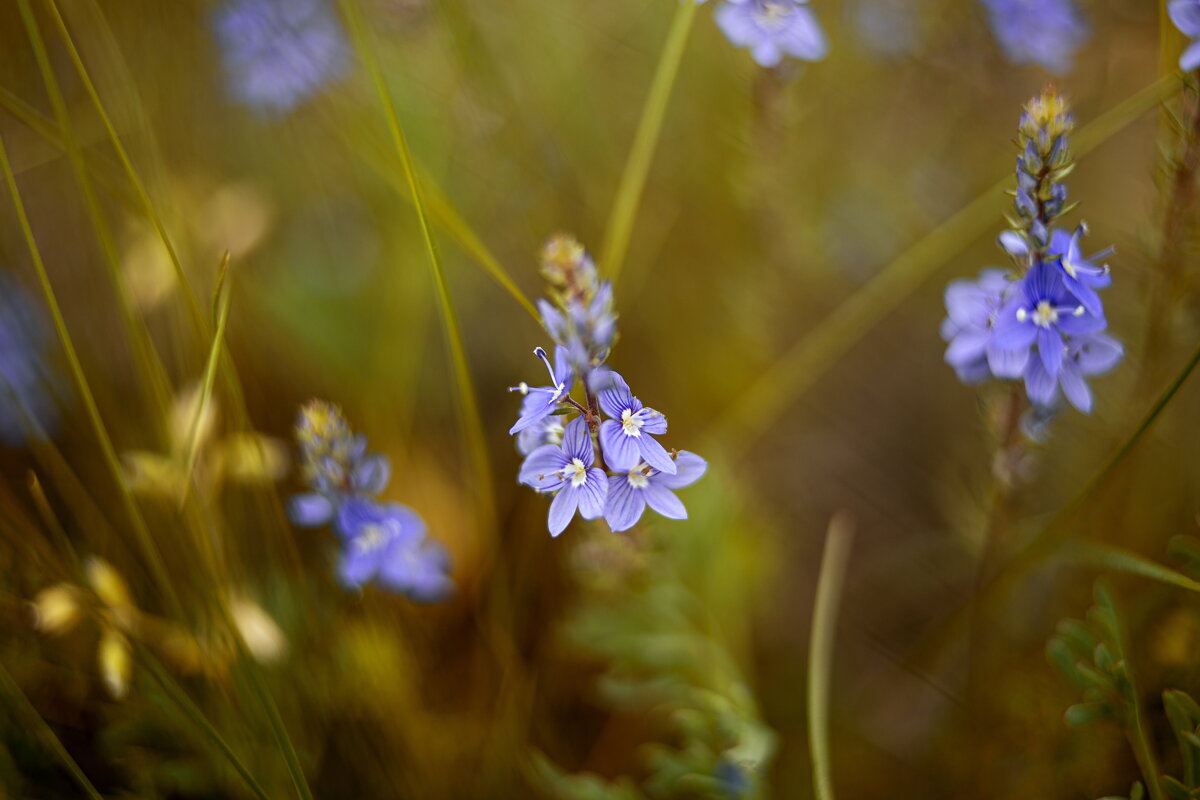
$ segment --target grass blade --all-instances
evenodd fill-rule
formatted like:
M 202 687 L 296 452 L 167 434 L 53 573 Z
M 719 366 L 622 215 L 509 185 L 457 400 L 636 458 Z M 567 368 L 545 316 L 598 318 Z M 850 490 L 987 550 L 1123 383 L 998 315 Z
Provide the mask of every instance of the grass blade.
M 96 789 L 64 747 L 49 725 L 28 699 L 4 666 L 0 663 L 0 684 L 12 699 L 17 711 L 26 718 L 33 731 L 58 758 L 86 795 L 94 800 L 103 800 L 102 796 Z
M 433 236 L 420 183 L 408 143 L 375 53 L 368 40 L 356 3 L 352 0 L 341 0 L 341 4 L 356 49 L 371 77 L 383 106 L 388 126 L 401 163 L 419 222 L 434 278 L 456 384 L 461 423 L 464 429 L 478 497 L 485 519 L 490 523 L 494 518 L 492 483 L 481 416 L 468 366 L 464 345 L 436 242 Z
M 831 521 L 828 529 L 818 582 L 809 653 L 808 688 L 808 716 L 810 752 L 813 764 L 814 793 L 817 800 L 830 800 L 834 798 L 829 740 L 829 702 L 838 609 L 854 534 L 851 519 L 839 512 Z
M 103 457 L 117 485 L 123 506 L 128 516 L 143 556 L 155 578 L 171 611 L 179 617 L 181 606 L 161 557 L 134 499 L 110 436 L 107 431 L 68 330 L 33 233 L 16 181 L 3 137 L 0 137 L 0 167 L 9 190 L 19 223 L 57 333 L 66 355 L 73 380 L 84 404 L 88 417 L 101 448 Z
M 1130 551 L 1097 542 L 1069 538 L 1063 545 L 1059 553 L 1064 559 L 1100 568 L 1139 576 L 1195 592 L 1200 592 L 1200 583 L 1178 572 Z
M 601 270 L 609 276 L 615 286 L 619 280 L 645 184 L 659 137 L 667 107 L 697 9 L 697 3 L 692 0 L 683 0 L 678 4 L 650 89 L 618 187 L 607 225 L 600 265 Z
M 883 318 L 900 305 L 968 243 L 983 235 L 1002 215 L 1002 194 L 1013 181 L 1007 175 L 899 256 L 784 353 L 721 414 L 708 437 L 710 449 L 723 449 L 731 460 L 739 457 L 785 411 Z M 1168 98 L 1179 87 L 1179 75 L 1169 75 L 1130 96 L 1080 129 L 1073 139 L 1076 155 L 1082 157 Z

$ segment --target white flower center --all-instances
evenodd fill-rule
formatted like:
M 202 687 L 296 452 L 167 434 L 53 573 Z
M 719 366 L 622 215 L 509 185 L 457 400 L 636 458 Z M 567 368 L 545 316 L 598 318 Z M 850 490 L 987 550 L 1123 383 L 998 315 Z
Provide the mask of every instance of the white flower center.
M 629 472 L 627 479 L 629 486 L 634 489 L 645 489 L 649 484 L 649 480 L 647 475 L 639 467 Z
M 561 445 L 564 429 L 561 417 L 551 417 L 545 427 L 545 434 L 546 442 L 552 444 Z
M 753 11 L 753 17 L 756 23 L 765 29 L 778 30 L 784 27 L 788 18 L 794 13 L 795 9 L 794 3 L 789 0 L 765 0 Z
M 627 408 L 622 411 L 621 424 L 625 435 L 635 437 L 640 436 L 640 430 L 645 422 L 630 409 Z
M 1058 311 L 1046 300 L 1041 300 L 1033 311 L 1032 318 L 1034 324 L 1044 328 L 1048 328 L 1058 321 Z
M 382 549 L 389 539 L 389 531 L 379 524 L 369 524 L 362 527 L 359 535 L 355 538 L 354 543 L 357 550 L 364 554 L 374 552 Z
M 587 468 L 579 458 L 573 458 L 569 464 L 565 466 L 562 472 L 564 479 L 570 482 L 571 485 L 577 487 L 583 485 L 587 479 Z

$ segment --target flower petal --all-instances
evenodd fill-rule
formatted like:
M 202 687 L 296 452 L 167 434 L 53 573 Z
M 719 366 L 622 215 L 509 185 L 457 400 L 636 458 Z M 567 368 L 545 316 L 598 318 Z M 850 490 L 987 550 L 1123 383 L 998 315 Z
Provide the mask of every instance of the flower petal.
M 664 473 L 654 477 L 651 481 L 671 489 L 679 489 L 693 484 L 705 474 L 708 464 L 703 458 L 692 452 L 681 450 L 675 460 L 677 471 L 674 475 Z
M 1062 365 L 1065 348 L 1061 335 L 1055 329 L 1038 327 L 1038 350 L 1043 366 L 1052 377 L 1057 377 Z
M 579 489 L 580 494 L 579 503 L 579 512 L 584 519 L 590 520 L 599 518 L 603 513 L 609 487 L 608 478 L 603 471 L 598 468 L 588 470 L 585 482 Z
M 1120 361 L 1124 354 L 1122 345 L 1116 340 L 1104 334 L 1098 334 L 1073 341 L 1071 349 L 1073 357 L 1077 362 L 1083 375 L 1096 375 L 1106 372 L 1111 369 Z
M 625 409 L 640 410 L 640 404 L 636 404 L 628 385 L 624 378 L 618 373 L 614 371 L 609 371 L 607 378 L 610 384 L 608 388 L 601 390 L 598 394 L 598 400 L 601 408 L 607 416 L 616 419 L 620 419 Z
M 662 413 L 648 407 L 644 407 L 637 413 L 639 418 L 644 422 L 640 431 L 644 434 L 662 435 L 666 433 L 668 429 L 667 418 Z
M 640 451 L 637 443 L 639 438 L 646 438 L 640 436 L 636 437 L 627 435 L 624 431 L 622 425 L 614 420 L 609 419 L 602 422 L 600 426 L 599 437 L 605 460 L 610 468 L 617 471 L 627 471 L 635 467 L 641 458 Z
M 556 537 L 564 531 L 575 514 L 580 498 L 580 493 L 578 488 L 568 484 L 556 494 L 551 504 L 548 517 L 548 528 L 552 536 Z
M 580 416 L 568 422 L 564 428 L 562 447 L 562 452 L 567 460 L 577 458 L 586 466 L 590 466 L 594 461 L 594 451 L 590 431 L 584 418 Z
M 1029 359 L 1029 349 L 1013 350 L 1003 350 L 990 344 L 986 349 L 987 364 L 992 374 L 999 378 L 1012 379 L 1021 377 Z
M 560 472 L 569 461 L 558 446 L 547 444 L 537 448 L 530 453 L 522 464 L 518 478 L 520 483 L 542 491 L 552 491 L 562 485 L 562 478 Z
M 292 496 L 287 502 L 287 514 L 292 523 L 301 527 L 318 527 L 329 523 L 334 515 L 334 507 L 332 502 L 323 495 L 315 493 Z
M 363 460 L 351 471 L 350 478 L 351 487 L 355 492 L 372 495 L 382 492 L 386 487 L 390 479 L 391 471 L 390 461 L 383 455 L 376 455 Z
M 672 519 L 687 519 L 687 510 L 680 500 L 670 489 L 658 482 L 652 480 L 644 491 L 646 501 L 650 507 L 663 516 Z
M 1093 403 L 1092 394 L 1086 381 L 1076 365 L 1066 364 L 1058 376 L 1064 393 L 1070 403 L 1083 413 L 1087 414 L 1091 412 Z
M 636 439 L 642 459 L 648 464 L 661 472 L 673 475 L 677 473 L 677 468 L 675 463 L 668 452 L 651 436 L 644 434 Z
M 1006 304 L 997 315 L 993 329 L 993 344 L 1000 349 L 1009 350 L 1019 350 L 1029 348 L 1036 338 L 1036 326 L 1028 321 L 1019 320 L 1017 316 L 1018 310 L 1024 308 L 1024 298 L 1018 297 Z
M 1044 367 L 1040 358 L 1030 358 L 1025 374 L 1026 389 L 1030 400 L 1037 405 L 1048 406 L 1052 404 L 1057 391 L 1057 379 L 1049 374 Z
M 963 329 L 955 336 L 945 351 L 944 360 L 952 366 L 961 366 L 978 360 L 985 355 L 991 336 L 989 331 L 981 329 Z
M 635 489 L 629 484 L 627 475 L 623 474 L 609 478 L 609 488 L 603 516 L 613 532 L 621 532 L 634 526 L 643 514 L 646 503 L 642 490 Z

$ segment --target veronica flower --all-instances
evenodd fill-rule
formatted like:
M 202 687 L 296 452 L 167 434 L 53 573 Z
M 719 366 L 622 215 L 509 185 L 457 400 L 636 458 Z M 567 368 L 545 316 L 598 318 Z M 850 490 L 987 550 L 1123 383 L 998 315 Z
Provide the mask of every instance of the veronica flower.
M 992 29 L 1007 58 L 1015 64 L 1037 64 L 1054 73 L 1063 74 L 1071 70 L 1075 52 L 1088 37 L 1088 29 L 1071 0 L 982 0 L 989 13 Z
M 1047 370 L 1040 359 L 1030 359 L 1025 375 L 1026 389 L 1031 401 L 1038 406 L 1049 406 L 1053 403 L 1060 385 L 1068 401 L 1076 408 L 1085 413 L 1090 413 L 1093 402 L 1092 394 L 1085 377 L 1105 373 L 1114 367 L 1123 357 L 1123 349 L 1117 340 L 1101 333 L 1070 338 L 1067 342 L 1062 364 L 1056 376 Z
M 754 60 L 764 67 L 777 66 L 786 54 L 807 61 L 819 61 L 826 56 L 828 49 L 824 34 L 815 16 L 802 0 L 740 0 L 740 2 L 727 2 L 717 9 L 715 19 L 719 27 L 733 45 L 750 49 Z
M 296 434 L 301 453 L 301 471 L 312 492 L 294 496 L 288 500 L 288 514 L 293 523 L 302 527 L 317 527 L 333 522 L 341 505 L 350 498 L 375 496 L 386 487 L 392 471 L 387 456 L 367 453 L 367 439 L 360 435 L 353 435 L 339 407 L 324 401 L 312 400 L 302 408 L 296 426 Z
M 511 387 L 509 391 L 518 391 L 527 398 L 523 403 L 521 418 L 508 430 L 510 435 L 516 434 L 531 426 L 539 423 L 552 413 L 558 406 L 559 402 L 567 396 L 574 381 L 574 374 L 564 348 L 560 346 L 556 348 L 555 364 L 552 367 L 544 348 L 535 348 L 534 353 L 544 363 L 551 378 L 551 386 L 532 388 L 523 382 L 515 387 Z
M 1041 364 L 1050 377 L 1057 378 L 1062 365 L 1065 351 L 1064 336 L 1080 336 L 1099 332 L 1107 325 L 1104 317 L 1088 311 L 1066 288 L 1061 270 L 1052 264 L 1039 263 L 1029 271 L 998 316 L 994 325 L 994 345 L 1008 351 L 1027 350 L 1036 342 Z
M 687 519 L 687 511 L 672 490 L 686 487 L 697 481 L 707 470 L 707 462 L 696 454 L 686 451 L 679 451 L 675 460 L 677 469 L 675 474 L 664 473 L 643 462 L 622 474 L 610 476 L 608 496 L 603 514 L 613 532 L 626 531 L 638 522 L 647 505 L 663 516 L 672 519 Z
M 1111 285 L 1111 274 L 1107 264 L 1097 266 L 1092 262 L 1111 254 L 1112 248 L 1107 248 L 1086 258 L 1082 255 L 1079 244 L 1080 240 L 1088 231 L 1086 224 L 1080 223 L 1072 234 L 1056 229 L 1051 235 L 1049 251 L 1051 256 L 1058 256 L 1057 262 L 1062 272 L 1062 277 L 1067 290 L 1073 295 L 1093 314 L 1102 315 L 1103 311 L 1101 300 L 1094 289 L 1105 288 Z
M 632 395 L 627 383 L 617 372 L 610 372 L 610 387 L 599 392 L 598 398 L 601 409 L 611 418 L 601 423 L 599 437 L 606 460 L 611 468 L 622 471 L 632 469 L 641 461 L 663 472 L 675 474 L 676 466 L 668 453 L 652 436 L 667 433 L 667 421 L 665 416 L 656 410 L 643 406 L 642 402 Z
M 214 26 L 230 91 L 241 103 L 266 113 L 287 113 L 316 93 L 325 83 L 340 76 L 349 65 L 348 50 L 340 23 L 326 0 L 230 0 L 214 12 Z
M 1171 0 L 1166 7 L 1172 21 L 1181 32 L 1193 40 L 1180 57 L 1180 68 L 1186 71 L 1191 71 L 1200 68 L 1200 0 Z
M 45 433 L 57 426 L 58 414 L 53 398 L 57 390 L 58 375 L 47 366 L 47 357 L 51 342 L 51 329 L 40 310 L 41 306 L 5 275 L 0 272 L 0 442 L 16 446 L 24 441 L 31 421 Z
M 424 522 L 414 511 L 398 503 L 385 504 L 359 499 L 346 502 L 339 511 L 337 528 L 342 537 L 344 548 L 339 567 L 340 578 L 348 587 L 357 588 L 375 579 L 388 588 L 409 595 L 412 599 L 425 602 L 435 602 L 445 598 L 453 589 L 453 582 L 449 576 L 450 562 L 448 554 L 439 543 L 427 538 Z
M 540 421 L 518 432 L 516 436 L 517 450 L 523 455 L 527 455 L 540 446 L 546 444 L 561 445 L 564 427 L 562 415 L 551 414 L 545 417 Z M 543 402 L 540 395 L 530 394 L 525 397 L 522 413 L 523 415 L 530 409 L 531 405 Z
M 981 382 L 992 376 L 1014 378 L 1021 376 L 1028 358 L 1028 349 L 1011 351 L 999 349 L 993 340 L 992 332 L 996 319 L 1015 284 L 1001 269 L 984 269 L 976 281 L 966 280 L 953 281 L 946 287 L 944 299 L 948 315 L 942 323 L 942 338 L 949 342 L 944 358 L 954 369 L 960 380 L 968 384 Z
M 594 452 L 590 432 L 584 417 L 577 417 L 565 425 L 562 446 L 544 445 L 531 452 L 522 465 L 519 475 L 520 482 L 544 493 L 556 493 L 549 511 L 548 525 L 551 536 L 558 536 L 567 526 L 578 510 L 583 519 L 596 519 L 602 515 L 609 486 L 607 477 L 601 469 L 594 467 Z

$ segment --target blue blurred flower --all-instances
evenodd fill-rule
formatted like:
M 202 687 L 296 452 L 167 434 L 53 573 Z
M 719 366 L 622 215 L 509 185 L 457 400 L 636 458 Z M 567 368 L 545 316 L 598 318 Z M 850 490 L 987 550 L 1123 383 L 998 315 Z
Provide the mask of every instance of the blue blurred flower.
M 343 539 L 344 547 L 339 568 L 340 577 L 347 586 L 357 588 L 375 579 L 388 588 L 409 595 L 412 599 L 424 602 L 436 602 L 444 599 L 453 591 L 453 582 L 449 576 L 450 562 L 448 554 L 440 544 L 427 538 L 424 523 L 416 513 L 407 507 L 396 503 L 381 503 L 353 498 L 343 505 L 338 515 L 338 529 Z
M 510 387 L 510 391 L 516 391 L 525 396 L 520 417 L 509 430 L 509 435 L 515 435 L 540 423 L 553 413 L 561 401 L 568 397 L 574 377 L 565 349 L 560 345 L 556 350 L 554 366 L 552 366 L 544 349 L 540 347 L 535 348 L 534 353 L 544 363 L 551 378 L 551 385 L 544 387 L 530 387 L 524 382 L 515 387 Z
M 1064 350 L 1064 357 L 1057 375 L 1052 375 L 1045 366 L 1042 359 L 1030 359 L 1025 374 L 1026 392 L 1035 406 L 1048 407 L 1054 403 L 1059 385 L 1070 404 L 1084 413 L 1090 413 L 1093 401 L 1091 390 L 1086 381 L 1087 377 L 1104 373 L 1112 369 L 1123 357 L 1123 348 L 1117 340 L 1101 333 L 1068 338 Z
M 1111 274 L 1107 264 L 1097 265 L 1092 262 L 1112 254 L 1112 247 L 1107 248 L 1088 257 L 1082 255 L 1079 244 L 1080 240 L 1088 231 L 1086 224 L 1080 223 L 1072 234 L 1057 229 L 1052 232 L 1049 247 L 1049 254 L 1057 259 L 1065 286 L 1069 292 L 1094 314 L 1103 315 L 1102 303 L 1096 289 L 1106 288 L 1111 285 Z
M 598 399 L 601 409 L 610 418 L 601 423 L 599 433 L 600 442 L 606 461 L 611 468 L 621 471 L 633 469 L 640 461 L 644 461 L 652 467 L 666 473 L 675 474 L 676 466 L 670 455 L 652 436 L 667 433 L 667 418 L 658 411 L 645 407 L 639 399 L 633 396 L 626 381 L 617 372 L 610 372 L 610 387 L 599 392 Z
M 325 84 L 343 74 L 349 65 L 348 49 L 341 25 L 326 0 L 230 0 L 214 11 L 213 23 L 230 92 L 242 104 L 268 114 L 285 114 L 310 98 Z
M 1186 71 L 1190 71 L 1200 68 L 1200 0 L 1171 0 L 1167 6 L 1169 15 L 1172 21 L 1181 32 L 1193 40 L 1180 57 L 1180 68 Z
M 943 339 L 949 343 L 943 359 L 954 368 L 960 380 L 969 384 L 978 383 L 992 376 L 1014 378 L 1021 377 L 1028 358 L 1028 350 L 1007 351 L 999 349 L 993 341 L 992 328 L 1014 284 L 1002 269 L 984 269 L 977 280 L 955 280 L 946 287 L 944 298 L 948 316 L 943 320 L 941 332 Z
M 550 283 L 553 302 L 539 298 L 538 307 L 543 325 L 555 341 L 566 348 L 568 359 L 575 372 L 588 382 L 591 372 L 603 365 L 616 338 L 616 316 L 613 306 L 613 290 L 610 282 L 600 280 L 595 264 L 581 244 L 571 236 L 559 234 L 551 238 L 542 250 L 542 273 Z
M 1028 351 L 1036 342 L 1039 359 L 1047 374 L 1056 380 L 1062 368 L 1066 349 L 1065 337 L 1083 336 L 1097 333 L 1106 327 L 1105 318 L 1086 309 L 1066 288 L 1061 270 L 1051 264 L 1039 263 L 1025 275 L 1020 284 L 997 317 L 993 329 L 993 342 L 996 347 L 1008 351 Z
M 367 443 L 365 437 L 353 435 L 340 409 L 335 405 L 319 400 L 312 400 L 300 410 L 296 427 L 296 436 L 301 450 L 301 471 L 312 492 L 289 498 L 288 513 L 293 523 L 303 527 L 317 527 L 333 522 L 342 503 L 353 497 L 371 497 L 381 493 L 390 479 L 391 467 L 386 456 L 366 453 Z
M 700 479 L 707 469 L 707 462 L 699 456 L 688 451 L 679 451 L 675 459 L 677 471 L 674 475 L 661 472 L 642 462 L 624 473 L 610 476 L 608 494 L 603 515 L 614 533 L 629 529 L 639 521 L 647 505 L 663 516 L 672 519 L 687 519 L 687 510 L 672 490 L 686 487 Z
M 5 274 L 0 273 L 0 442 L 16 446 L 25 441 L 32 421 L 41 433 L 49 434 L 58 426 L 59 414 L 55 401 L 60 381 L 58 374 L 47 366 L 47 358 L 52 338 L 51 329 L 38 303 Z
M 824 34 L 816 17 L 806 4 L 806 0 L 728 0 L 716 10 L 715 18 L 718 26 L 733 45 L 750 49 L 754 60 L 764 67 L 773 67 L 780 63 L 785 55 L 808 61 L 819 61 L 826 56 L 828 49 Z
M 522 464 L 519 475 L 520 482 L 544 493 L 556 493 L 549 511 L 548 525 L 551 536 L 557 536 L 563 532 L 578 510 L 583 519 L 596 519 L 602 515 L 609 486 L 608 479 L 601 469 L 594 467 L 594 451 L 590 432 L 584 417 L 577 417 L 565 425 L 562 446 L 544 445 L 531 452 Z
M 1065 75 L 1072 67 L 1075 52 L 1089 36 L 1088 28 L 1071 0 L 981 0 L 988 10 L 992 29 L 1007 58 L 1015 64 L 1036 63 L 1051 72 Z

